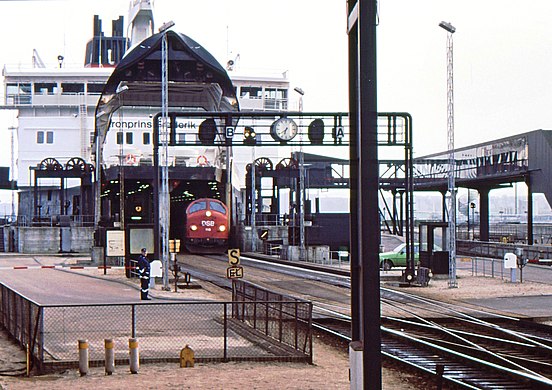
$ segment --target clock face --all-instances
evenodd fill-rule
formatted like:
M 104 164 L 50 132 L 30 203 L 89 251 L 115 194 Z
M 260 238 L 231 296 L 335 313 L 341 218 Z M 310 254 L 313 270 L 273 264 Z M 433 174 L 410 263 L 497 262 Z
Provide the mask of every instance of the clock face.
M 272 124 L 271 129 L 271 133 L 274 139 L 278 141 L 288 141 L 292 139 L 297 135 L 298 129 L 297 125 L 293 119 L 284 117 L 277 120 Z

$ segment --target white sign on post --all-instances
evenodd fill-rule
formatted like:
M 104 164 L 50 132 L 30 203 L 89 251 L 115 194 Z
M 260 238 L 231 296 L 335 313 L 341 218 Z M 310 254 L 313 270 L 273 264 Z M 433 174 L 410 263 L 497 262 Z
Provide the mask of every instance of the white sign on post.
M 125 236 L 124 231 L 120 230 L 106 230 L 106 256 L 118 256 L 120 257 L 125 256 Z
M 240 263 L 240 250 L 238 249 L 228 249 L 228 253 L 229 265 L 232 266 L 238 266 Z
M 513 253 L 506 253 L 504 257 L 504 268 L 507 269 L 513 269 L 517 268 L 517 256 Z
M 162 264 L 160 260 L 155 260 L 150 263 L 150 277 L 162 277 Z

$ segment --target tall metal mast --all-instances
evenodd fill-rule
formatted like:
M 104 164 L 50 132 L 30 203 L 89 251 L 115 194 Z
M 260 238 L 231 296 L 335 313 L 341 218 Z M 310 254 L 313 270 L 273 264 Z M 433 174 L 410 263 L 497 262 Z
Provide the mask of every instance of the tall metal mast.
M 15 223 L 16 216 L 15 207 L 15 135 L 17 128 L 12 126 L 13 127 L 9 127 L 10 132 L 11 136 L 11 162 L 10 166 L 11 184 L 11 223 Z
M 449 273 L 448 288 L 458 288 L 456 276 L 456 201 L 455 178 L 454 134 L 454 96 L 453 73 L 453 34 L 457 29 L 449 23 L 443 21 L 438 25 L 448 32 L 447 37 L 447 133 L 449 158 L 448 177 L 448 221 L 449 225 L 448 230 L 449 252 Z
M 170 290 L 168 278 L 169 269 L 168 265 L 169 259 L 169 232 L 170 210 L 169 177 L 169 157 L 168 148 L 169 134 L 168 101 L 168 53 L 167 30 L 174 25 L 174 22 L 167 22 L 159 30 L 164 33 L 162 39 L 162 106 L 161 129 L 160 139 L 161 145 L 161 178 L 159 200 L 160 232 L 159 236 L 161 240 L 161 250 L 163 273 L 162 281 L 164 290 Z

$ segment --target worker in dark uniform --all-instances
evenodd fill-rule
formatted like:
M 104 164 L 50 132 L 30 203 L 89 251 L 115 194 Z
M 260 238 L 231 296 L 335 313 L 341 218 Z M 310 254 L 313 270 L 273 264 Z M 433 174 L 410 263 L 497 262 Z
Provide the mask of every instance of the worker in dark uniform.
M 146 247 L 141 249 L 141 254 L 138 260 L 138 273 L 140 278 L 141 290 L 141 300 L 151 300 L 148 297 L 149 290 L 150 276 L 150 264 L 147 258 L 147 251 Z

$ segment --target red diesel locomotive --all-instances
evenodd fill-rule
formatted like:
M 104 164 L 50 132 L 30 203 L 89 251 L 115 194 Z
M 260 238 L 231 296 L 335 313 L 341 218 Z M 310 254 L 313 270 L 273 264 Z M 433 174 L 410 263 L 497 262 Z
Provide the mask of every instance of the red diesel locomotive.
M 208 198 L 202 198 L 196 200 L 189 204 L 186 210 L 186 226 L 185 245 L 188 251 L 192 253 L 219 253 L 224 252 L 228 249 L 229 228 L 228 221 L 229 219 L 227 206 L 219 200 Z

